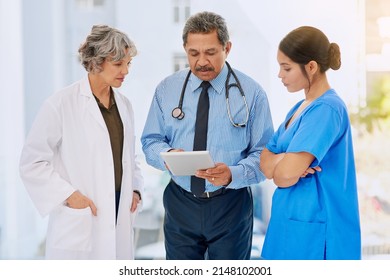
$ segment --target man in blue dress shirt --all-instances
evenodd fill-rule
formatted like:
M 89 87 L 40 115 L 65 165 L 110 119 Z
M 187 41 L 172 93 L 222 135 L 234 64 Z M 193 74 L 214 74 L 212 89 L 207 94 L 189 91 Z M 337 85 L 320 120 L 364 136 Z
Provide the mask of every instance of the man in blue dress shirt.
M 207 137 L 207 148 L 216 164 L 214 168 L 198 171 L 196 177 L 205 179 L 205 191 L 199 195 L 191 191 L 191 176 L 172 176 L 171 180 L 164 191 L 163 202 L 165 210 L 164 229 L 166 258 L 187 260 L 202 259 L 250 259 L 253 225 L 253 201 L 250 186 L 266 179 L 259 169 L 260 153 L 274 132 L 269 106 L 266 94 L 260 85 L 248 76 L 231 68 L 226 59 L 231 49 L 231 43 L 225 21 L 221 16 L 210 12 L 203 12 L 194 15 L 188 19 L 183 31 L 183 45 L 187 54 L 190 69 L 181 70 L 166 78 L 157 86 L 141 139 L 143 148 L 148 164 L 161 170 L 167 170 L 159 152 L 176 152 L 193 150 L 198 100 L 202 89 L 201 85 L 204 80 L 210 83 L 208 90 L 209 103 Z

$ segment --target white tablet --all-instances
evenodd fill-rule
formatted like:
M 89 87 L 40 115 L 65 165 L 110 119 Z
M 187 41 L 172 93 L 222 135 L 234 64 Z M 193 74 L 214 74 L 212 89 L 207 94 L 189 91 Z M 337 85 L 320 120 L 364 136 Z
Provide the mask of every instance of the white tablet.
M 172 174 L 176 176 L 187 176 L 194 175 L 197 170 L 205 169 L 214 167 L 215 165 L 208 151 L 187 151 L 183 152 L 161 152 L 160 154 L 163 159 L 167 165 Z

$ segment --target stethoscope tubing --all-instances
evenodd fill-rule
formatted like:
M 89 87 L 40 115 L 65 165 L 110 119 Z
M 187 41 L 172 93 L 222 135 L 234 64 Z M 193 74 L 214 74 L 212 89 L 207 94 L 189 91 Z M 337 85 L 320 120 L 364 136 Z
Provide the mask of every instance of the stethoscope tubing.
M 249 109 L 244 92 L 238 79 L 228 62 L 225 62 L 228 68 L 228 74 L 225 83 L 225 93 L 227 109 L 229 119 L 231 123 L 234 127 L 245 127 L 249 119 Z M 229 91 L 231 87 L 237 87 L 240 93 L 243 98 L 246 109 L 246 120 L 242 123 L 234 123 L 231 113 L 229 99 Z M 173 109 L 171 114 L 173 118 L 177 118 L 178 120 L 182 120 L 185 115 L 182 109 L 185 93 L 186 88 L 191 74 L 191 70 L 189 70 L 184 82 L 181 93 L 178 106 Z M 230 77 L 232 74 L 236 82 L 231 84 L 229 84 Z

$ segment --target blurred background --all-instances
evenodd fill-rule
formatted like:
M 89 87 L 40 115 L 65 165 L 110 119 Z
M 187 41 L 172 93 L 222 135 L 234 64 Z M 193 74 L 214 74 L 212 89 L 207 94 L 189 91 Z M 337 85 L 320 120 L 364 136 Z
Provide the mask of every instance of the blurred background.
M 221 14 L 227 21 L 233 47 L 228 59 L 232 66 L 250 75 L 263 86 L 268 95 L 274 124 L 276 129 L 294 103 L 303 98 L 303 93 L 289 94 L 277 77 L 279 67 L 276 60 L 278 42 L 291 30 L 302 25 L 311 25 L 323 30 L 330 40 L 339 44 L 342 55 L 342 66 L 340 71 L 328 71 L 328 79 L 348 106 L 353 127 L 363 244 L 362 250 L 364 259 L 390 259 L 390 214 L 389 165 L 390 151 L 387 147 L 389 137 L 390 95 L 390 0 L 297 0 L 293 1 L 273 0 L 146 0 L 142 1 L 128 0 L 0 0 L 0 52 L 1 56 L 0 79 L 0 94 L 3 104 L 0 114 L 0 259 L 40 259 L 44 257 L 47 217 L 41 217 L 32 204 L 19 178 L 18 163 L 25 137 L 43 101 L 57 90 L 83 77 L 86 73 L 78 61 L 77 50 L 94 24 L 107 24 L 126 32 L 135 43 L 139 52 L 132 62 L 130 73 L 120 91 L 131 100 L 135 111 L 137 143 L 137 152 L 145 180 L 144 209 L 137 220 L 136 231 L 136 259 L 164 259 L 162 223 L 163 219 L 162 193 L 169 178 L 168 174 L 148 166 L 145 162 L 139 141 L 154 90 L 160 80 L 177 70 L 187 66 L 187 60 L 182 45 L 181 35 L 185 21 L 191 14 L 206 10 Z M 252 259 L 259 258 L 263 240 L 269 217 L 270 201 L 274 188 L 273 182 L 268 181 L 252 186 L 254 194 L 255 220 Z

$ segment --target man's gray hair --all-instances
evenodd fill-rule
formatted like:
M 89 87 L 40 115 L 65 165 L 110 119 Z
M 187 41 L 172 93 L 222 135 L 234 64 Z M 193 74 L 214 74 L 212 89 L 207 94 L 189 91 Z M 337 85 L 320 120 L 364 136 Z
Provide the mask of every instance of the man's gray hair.
M 184 27 L 182 37 L 184 47 L 187 43 L 188 33 L 209 33 L 215 30 L 217 31 L 219 42 L 225 47 L 229 40 L 229 35 L 225 20 L 224 18 L 217 14 L 210 12 L 200 12 L 188 18 L 188 19 Z
M 102 63 L 107 59 L 113 61 L 118 61 L 122 59 L 126 56 L 126 51 L 128 50 L 131 57 L 133 57 L 138 53 L 135 45 L 126 34 L 114 28 L 112 28 L 106 25 L 94 25 L 91 30 L 91 33 L 87 37 L 84 43 L 80 47 L 78 51 L 79 53 L 79 58 L 81 63 L 88 72 L 100 72 Z

